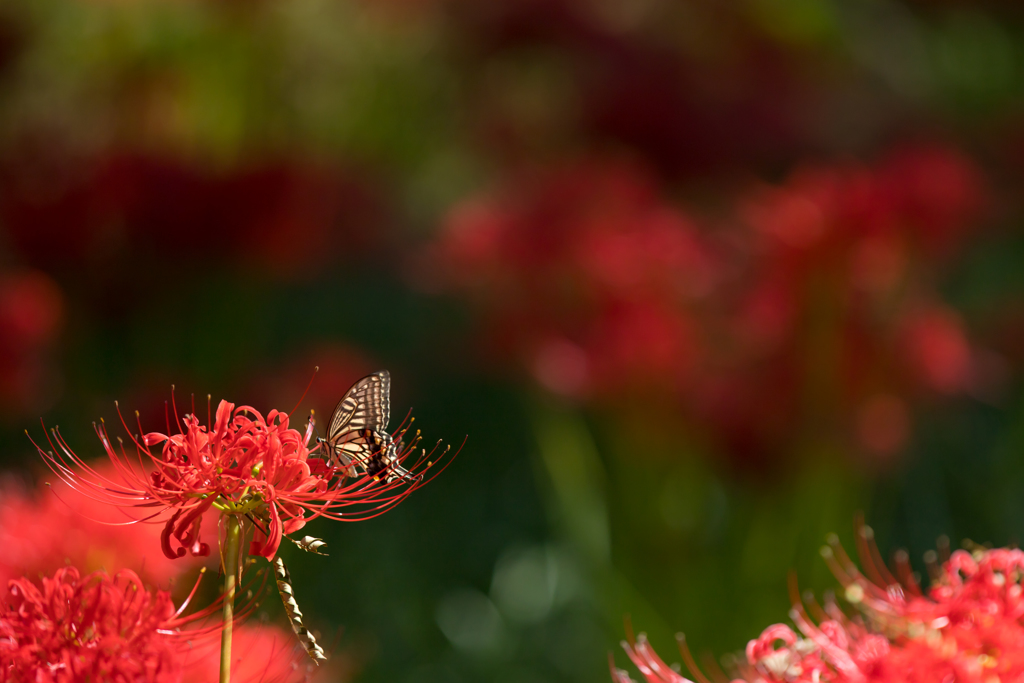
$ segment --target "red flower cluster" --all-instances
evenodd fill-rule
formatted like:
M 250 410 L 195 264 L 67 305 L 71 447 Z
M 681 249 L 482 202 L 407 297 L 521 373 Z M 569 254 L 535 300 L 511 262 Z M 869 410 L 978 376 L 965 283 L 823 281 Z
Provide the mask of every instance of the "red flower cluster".
M 661 201 L 653 181 L 636 168 L 610 165 L 580 165 L 542 178 L 526 179 L 493 197 L 472 200 L 454 209 L 438 249 L 451 286 L 465 290 L 482 304 L 493 338 L 503 352 L 520 357 L 544 386 L 562 394 L 581 396 L 615 388 L 633 381 L 681 381 L 693 371 L 697 339 L 688 310 L 709 295 L 720 269 L 694 223 L 687 215 Z
M 314 430 L 311 420 L 304 435 L 289 427 L 289 415 L 273 410 L 265 417 L 253 408 L 221 401 L 211 428 L 205 427 L 193 413 L 181 420 L 184 430 L 178 434 L 147 433 L 133 442 L 135 453 L 130 455 L 122 442 L 116 448 L 102 425 L 96 430 L 115 471 L 106 476 L 80 459 L 55 430 L 51 443 L 57 454 L 38 449 L 55 474 L 83 495 L 125 509 L 153 510 L 142 520 L 164 523 L 160 544 L 166 557 L 209 554 L 209 545 L 200 538 L 203 515 L 211 509 L 251 522 L 255 535 L 249 552 L 273 559 L 284 535 L 294 533 L 316 516 L 351 522 L 376 516 L 393 507 L 424 483 L 424 477 L 388 481 L 368 476 L 349 481 L 312 454 L 308 446 Z M 411 454 L 419 440 L 413 439 L 398 455 L 400 462 Z M 425 452 L 408 469 L 430 464 Z M 404 431 L 397 432 L 395 441 L 401 442 Z M 158 454 L 149 450 L 159 446 Z
M 738 680 L 753 683 L 928 683 L 936 681 L 956 681 L 962 683 L 996 683 L 1023 680 L 1024 664 L 1024 551 L 1012 549 L 957 551 L 940 568 L 934 567 L 933 584 L 925 595 L 918 586 L 902 553 L 897 559 L 897 580 L 884 566 L 872 560 L 873 548 L 861 554 L 870 579 L 860 573 L 835 540 L 823 553 L 844 588 L 844 599 L 860 613 L 850 617 L 833 599 L 824 605 L 796 603 L 791 615 L 800 633 L 781 623 L 771 626 L 747 645 L 745 662 L 737 667 Z M 649 683 L 681 683 L 689 681 L 663 662 L 642 636 L 624 647 Z M 684 659 L 698 681 L 706 680 L 683 646 Z M 631 681 L 628 674 L 612 667 L 613 679 L 619 683 Z
M 220 621 L 208 619 L 219 606 L 218 602 L 192 615 L 182 616 L 189 600 L 176 610 L 167 591 L 147 591 L 136 574 L 125 569 L 112 576 L 103 571 L 81 576 L 75 567 L 65 567 L 37 583 L 24 578 L 10 580 L 8 595 L 0 612 L 0 680 L 39 683 L 76 683 L 80 681 L 117 681 L 127 683 L 206 683 L 218 678 Z M 232 680 L 271 683 L 309 681 L 312 664 L 290 634 L 272 625 L 246 626 L 236 624 Z M 336 667 L 321 667 L 316 673 L 316 681 L 338 674 Z
M 163 591 L 148 592 L 134 572 L 123 570 L 112 576 L 102 572 L 81 576 L 76 568 L 58 569 L 52 578 L 43 578 L 40 586 L 27 579 L 11 580 L 7 601 L 0 616 L 0 679 L 41 683 L 70 683 L 80 681 L 170 682 L 181 680 L 183 665 L 192 649 L 212 645 L 218 634 L 218 629 L 193 629 L 182 632 L 181 627 L 209 615 L 209 610 L 185 618 L 175 609 L 169 594 Z
M 148 583 L 165 588 L 171 579 L 194 567 L 196 561 L 176 562 L 167 558 L 159 551 L 160 529 L 150 524 L 125 524 L 125 517 L 120 512 L 58 481 L 33 493 L 13 478 L 0 483 L 0 576 L 0 586 L 6 586 L 9 580 L 22 576 L 50 575 L 57 568 L 70 564 L 86 572 L 104 569 L 110 571 L 129 567 Z M 216 519 L 207 520 L 205 531 L 216 533 Z M 108 466 L 96 466 L 97 470 L 109 477 L 113 469 Z
M 568 396 L 608 401 L 637 390 L 674 394 L 695 424 L 710 425 L 737 456 L 779 448 L 807 414 L 806 406 L 837 405 L 837 415 L 857 415 L 850 429 L 865 449 L 883 455 L 899 450 L 909 434 L 907 399 L 919 393 L 948 394 L 976 389 L 975 358 L 960 318 L 939 300 L 932 281 L 944 259 L 973 227 L 986 203 L 983 183 L 973 165 L 957 153 L 936 147 L 897 151 L 873 168 L 853 166 L 811 167 L 796 171 L 782 185 L 761 185 L 725 202 L 729 207 L 719 219 L 697 219 L 664 199 L 654 181 L 634 165 L 582 164 L 514 182 L 493 195 L 467 201 L 452 213 L 436 249 L 449 288 L 466 293 L 482 311 L 488 336 L 499 355 L 519 359 L 546 388 Z

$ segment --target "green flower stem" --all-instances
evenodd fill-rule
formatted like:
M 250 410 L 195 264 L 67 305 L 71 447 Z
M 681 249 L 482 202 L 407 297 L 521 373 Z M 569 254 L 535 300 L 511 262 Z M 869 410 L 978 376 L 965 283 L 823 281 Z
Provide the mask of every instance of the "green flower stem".
M 223 628 L 222 633 L 220 683 L 230 683 L 234 607 L 241 536 L 241 527 L 238 517 L 234 515 L 227 515 L 227 525 L 224 554 Z

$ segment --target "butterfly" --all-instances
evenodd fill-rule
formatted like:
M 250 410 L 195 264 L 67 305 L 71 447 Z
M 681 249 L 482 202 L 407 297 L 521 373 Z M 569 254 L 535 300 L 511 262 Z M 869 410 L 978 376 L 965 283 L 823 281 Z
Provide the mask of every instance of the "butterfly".
M 357 381 L 346 393 L 336 406 L 329 421 L 326 438 L 318 438 L 318 442 L 328 455 L 329 461 L 350 477 L 358 476 L 360 469 L 365 475 L 376 476 L 384 471 L 388 483 L 400 478 L 413 481 L 419 478 L 397 464 L 400 444 L 396 444 L 387 430 L 390 414 L 390 373 L 383 370 L 371 374 Z

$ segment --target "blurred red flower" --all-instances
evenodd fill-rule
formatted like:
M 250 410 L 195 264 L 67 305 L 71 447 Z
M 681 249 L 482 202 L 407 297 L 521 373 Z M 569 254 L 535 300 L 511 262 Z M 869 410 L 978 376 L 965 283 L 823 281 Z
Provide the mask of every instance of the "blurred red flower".
M 251 622 L 234 627 L 233 638 L 231 680 L 243 683 L 314 683 L 319 681 L 337 683 L 350 679 L 344 670 L 344 658 L 333 654 L 329 663 L 316 666 L 302 648 L 296 643 L 294 634 L 270 624 L 255 624 Z M 182 683 L 207 683 L 218 680 L 220 664 L 220 651 L 216 648 L 197 649 L 184 664 Z
M 69 563 L 85 571 L 131 568 L 148 582 L 164 588 L 173 578 L 195 565 L 196 561 L 173 562 L 157 550 L 161 532 L 154 524 L 132 523 L 127 515 L 60 481 L 32 493 L 19 481 L 8 477 L 0 486 L 0 572 L 0 586 L 15 577 L 47 574 Z M 94 471 L 109 477 L 114 471 L 111 466 L 94 465 Z M 216 533 L 216 520 L 210 519 L 203 530 L 207 533 Z
M 146 591 L 139 576 L 126 569 L 112 575 L 100 571 L 82 576 L 75 567 L 57 569 L 52 578 L 44 577 L 39 584 L 25 578 L 11 580 L 0 618 L 0 671 L 4 680 L 44 683 L 71 683 L 79 681 L 143 681 L 157 683 L 181 681 L 183 663 L 193 650 L 213 646 L 219 636 L 218 628 L 182 629 L 209 614 L 210 610 L 183 617 L 175 608 L 167 591 Z
M 51 366 L 50 353 L 64 319 L 64 297 L 57 283 L 47 275 L 38 271 L 27 270 L 4 273 L 0 278 L 0 401 L 5 413 L 23 414 L 39 407 L 41 401 L 54 392 L 55 373 Z
M 89 269 L 100 285 L 111 277 L 146 275 L 134 265 L 144 259 L 149 270 L 174 263 L 174 258 L 227 260 L 279 276 L 305 278 L 336 260 L 380 245 L 388 218 L 385 204 L 365 173 L 307 159 L 265 156 L 214 170 L 203 164 L 120 147 L 83 157 L 47 143 L 6 151 L 0 161 L 0 218 L 12 248 L 27 262 L 38 268 Z M 205 248 L 198 256 L 188 248 L 201 241 Z
M 448 289 L 463 293 L 479 310 L 487 349 L 524 365 L 541 385 L 556 393 L 591 402 L 631 403 L 639 395 L 674 396 L 692 426 L 710 432 L 732 457 L 750 461 L 788 451 L 803 421 L 845 423 L 856 450 L 883 458 L 899 452 L 911 440 L 912 402 L 926 396 L 977 391 L 976 352 L 963 320 L 940 300 L 934 284 L 948 258 L 982 219 L 989 201 L 979 170 L 961 153 L 934 145 L 899 148 L 871 167 L 851 164 L 804 166 L 779 183 L 763 183 L 726 199 L 725 220 L 696 220 L 660 195 L 663 191 L 641 166 L 590 160 L 515 178 L 492 193 L 467 200 L 451 212 L 434 250 Z
M 585 163 L 518 179 L 491 198 L 470 200 L 453 211 L 435 251 L 449 286 L 463 291 L 481 304 L 491 339 L 509 354 L 522 357 L 541 383 L 556 391 L 577 396 L 600 396 L 629 384 L 675 385 L 688 375 L 700 354 L 700 339 L 692 333 L 691 308 L 712 290 L 719 271 L 713 254 L 687 216 L 660 200 L 654 181 L 636 166 L 608 163 Z
M 944 306 L 934 305 L 907 314 L 902 321 L 906 358 L 921 383 L 938 392 L 950 394 L 967 390 L 972 387 L 974 373 L 971 347 L 959 315 Z

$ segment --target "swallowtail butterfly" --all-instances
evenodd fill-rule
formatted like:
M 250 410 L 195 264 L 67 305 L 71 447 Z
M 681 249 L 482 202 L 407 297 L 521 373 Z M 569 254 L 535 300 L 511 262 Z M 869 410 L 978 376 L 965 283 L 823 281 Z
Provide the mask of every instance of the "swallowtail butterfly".
M 387 429 L 390 413 L 390 376 L 388 371 L 383 370 L 371 374 L 357 381 L 346 393 L 336 406 L 328 423 L 327 437 L 318 439 L 331 462 L 348 476 L 353 477 L 361 473 L 374 477 L 383 472 L 388 482 L 398 479 L 414 480 L 418 478 L 398 464 L 399 445 L 395 444 Z

